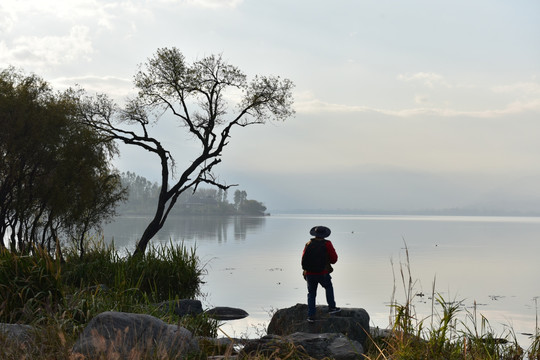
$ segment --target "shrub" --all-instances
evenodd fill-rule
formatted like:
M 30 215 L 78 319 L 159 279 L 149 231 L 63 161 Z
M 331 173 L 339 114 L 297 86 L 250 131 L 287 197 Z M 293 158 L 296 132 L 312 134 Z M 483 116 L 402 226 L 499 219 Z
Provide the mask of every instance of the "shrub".
M 200 264 L 199 258 L 196 256 L 195 249 L 190 250 L 182 243 L 174 245 L 171 241 L 169 245 L 161 244 L 157 246 L 151 246 L 142 257 L 137 256 L 129 258 L 126 262 L 126 273 L 132 274 L 132 279 L 139 279 L 139 287 L 142 292 L 153 294 L 156 298 L 153 300 L 157 301 L 178 298 L 183 298 L 190 299 L 200 295 L 200 287 L 204 273 L 204 269 Z
M 34 321 L 40 312 L 53 309 L 63 297 L 62 284 L 60 274 L 60 262 L 52 259 L 42 248 L 35 247 L 31 255 L 19 255 L 4 248 L 0 248 L 0 321 L 9 323 Z
M 107 245 L 101 240 L 93 243 L 82 260 L 74 251 L 66 255 L 66 263 L 63 267 L 63 279 L 67 285 L 79 288 L 98 286 L 104 286 L 117 292 L 137 294 L 153 301 L 160 301 L 177 298 L 194 298 L 200 294 L 200 287 L 205 270 L 195 253 L 195 249 L 188 249 L 183 243 L 177 244 L 170 243 L 150 246 L 144 255 L 131 257 L 127 256 L 121 256 L 112 244 Z

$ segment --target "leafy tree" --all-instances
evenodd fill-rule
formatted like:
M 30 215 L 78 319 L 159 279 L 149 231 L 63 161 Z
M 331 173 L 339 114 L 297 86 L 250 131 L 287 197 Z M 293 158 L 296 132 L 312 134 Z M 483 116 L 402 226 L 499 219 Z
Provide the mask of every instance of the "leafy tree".
M 104 96 L 98 96 L 85 102 L 81 107 L 89 122 L 104 135 L 131 145 L 137 146 L 156 155 L 161 165 L 161 186 L 155 213 L 136 246 L 135 254 L 143 254 L 149 242 L 162 227 L 181 194 L 189 189 L 195 190 L 202 182 L 224 189 L 230 188 L 218 180 L 213 174 L 214 167 L 221 162 L 222 153 L 232 134 L 232 128 L 264 123 L 268 120 L 284 120 L 293 115 L 292 104 L 292 81 L 276 77 L 257 76 L 248 82 L 246 75 L 236 67 L 229 64 L 219 56 L 211 55 L 189 64 L 177 48 L 161 48 L 141 66 L 139 72 L 135 75 L 134 82 L 139 91 L 137 97 L 129 101 L 125 108 L 115 116 L 115 105 Z M 172 179 L 173 157 L 160 141 L 150 135 L 149 124 L 158 120 L 161 114 L 170 114 L 179 121 L 200 146 L 200 150 L 187 167 L 181 171 L 176 181 Z M 227 102 L 227 94 L 232 89 L 235 95 L 241 94 L 238 102 L 234 105 Z
M 228 198 L 227 190 L 225 189 L 220 188 L 218 192 L 218 198 L 220 202 L 224 203 L 228 203 L 227 197 Z
M 239 211 L 244 214 L 261 216 L 264 215 L 267 208 L 260 202 L 259 201 L 246 199 L 246 201 L 245 199 L 240 207 Z
M 9 240 L 10 250 L 25 253 L 31 250 L 34 244 L 53 252 L 60 247 L 59 239 L 64 235 L 66 239 L 74 241 L 80 246 L 81 256 L 84 252 L 83 239 L 88 230 L 99 225 L 114 214 L 115 205 L 125 197 L 119 182 L 119 176 L 109 168 L 108 159 L 117 151 L 113 144 L 105 140 L 94 129 L 81 122 L 77 105 L 70 92 L 54 93 L 47 82 L 34 75 L 26 76 L 13 68 L 0 71 L 0 120 L 2 129 L 0 136 L 0 238 Z M 5 247 L 4 241 L 0 241 L 0 247 Z
M 244 202 L 247 198 L 247 193 L 246 191 L 236 190 L 234 194 L 234 204 L 236 209 L 239 211 Z
M 129 171 L 121 174 L 121 180 L 123 185 L 128 191 L 128 201 L 120 206 L 119 205 L 118 212 L 122 214 L 137 214 L 146 213 L 148 209 L 153 207 L 157 200 L 160 190 L 158 184 L 151 182 L 144 177 Z

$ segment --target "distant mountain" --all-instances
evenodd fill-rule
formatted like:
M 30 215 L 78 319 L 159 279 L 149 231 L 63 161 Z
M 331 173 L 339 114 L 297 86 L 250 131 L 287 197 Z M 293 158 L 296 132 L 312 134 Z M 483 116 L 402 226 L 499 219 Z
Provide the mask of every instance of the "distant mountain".
M 278 174 L 238 173 L 230 176 L 257 197 L 267 199 L 266 203 L 271 213 L 317 213 L 402 214 L 503 215 L 540 215 L 540 177 L 518 177 L 512 174 L 441 173 L 421 171 L 384 166 L 361 166 L 338 172 L 322 170 L 316 173 Z
M 528 176 L 510 181 L 487 192 L 475 201 L 464 207 L 465 210 L 473 210 L 491 212 L 505 212 L 521 214 L 540 214 L 540 177 L 532 176 Z

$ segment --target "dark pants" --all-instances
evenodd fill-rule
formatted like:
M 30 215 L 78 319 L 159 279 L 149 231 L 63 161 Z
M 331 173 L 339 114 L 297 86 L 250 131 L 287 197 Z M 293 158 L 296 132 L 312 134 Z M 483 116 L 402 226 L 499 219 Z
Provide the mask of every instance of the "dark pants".
M 336 306 L 334 296 L 334 292 L 330 274 L 323 274 L 321 275 L 306 275 L 306 278 L 308 290 L 307 301 L 308 299 L 308 316 L 314 316 L 316 312 L 316 299 L 318 284 L 320 284 L 325 289 L 326 293 L 326 298 L 329 308 L 335 308 Z

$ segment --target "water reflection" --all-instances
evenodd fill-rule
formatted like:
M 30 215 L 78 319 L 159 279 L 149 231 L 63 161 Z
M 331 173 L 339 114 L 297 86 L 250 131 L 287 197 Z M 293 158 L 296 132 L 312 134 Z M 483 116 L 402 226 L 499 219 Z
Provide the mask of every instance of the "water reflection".
M 188 241 L 205 242 L 209 241 L 221 243 L 225 243 L 230 239 L 239 242 L 245 241 L 248 234 L 261 230 L 264 226 L 266 222 L 266 217 L 230 216 L 176 216 L 174 217 L 169 217 L 165 225 L 155 237 L 155 242 L 163 242 L 184 240 Z M 144 231 L 150 220 L 150 217 L 124 216 L 118 218 L 113 222 L 103 226 L 103 235 L 106 242 L 114 241 L 117 248 L 133 247 Z
M 525 341 L 519 333 L 534 332 L 537 308 L 532 301 L 540 295 L 538 279 L 540 264 L 537 259 L 540 248 L 540 218 L 423 217 L 292 215 L 275 215 L 268 217 L 171 217 L 153 243 L 186 240 L 188 247 L 196 243 L 197 253 L 208 269 L 203 288 L 205 307 L 230 306 L 242 308 L 250 314 L 246 321 L 249 327 L 269 321 L 268 310 L 306 302 L 306 286 L 300 270 L 300 255 L 312 226 L 323 224 L 332 229 L 331 239 L 339 255 L 339 260 L 334 269 L 334 287 L 341 307 L 363 307 L 369 312 L 374 326 L 388 327 L 389 313 L 388 302 L 394 295 L 396 284 L 395 300 L 403 304 L 405 297 L 392 267 L 393 259 L 397 275 L 401 264 L 407 264 L 403 247 L 407 245 L 416 293 L 430 294 L 433 290 L 449 300 L 464 300 L 468 310 L 475 303 L 499 333 L 509 321 L 521 341 Z M 107 241 L 114 235 L 116 245 L 132 249 L 143 231 L 149 218 L 122 218 L 106 227 L 105 234 Z M 419 319 L 428 316 L 433 310 L 426 298 L 418 297 L 419 303 L 414 303 Z M 231 322 L 229 330 L 243 332 L 241 322 Z

